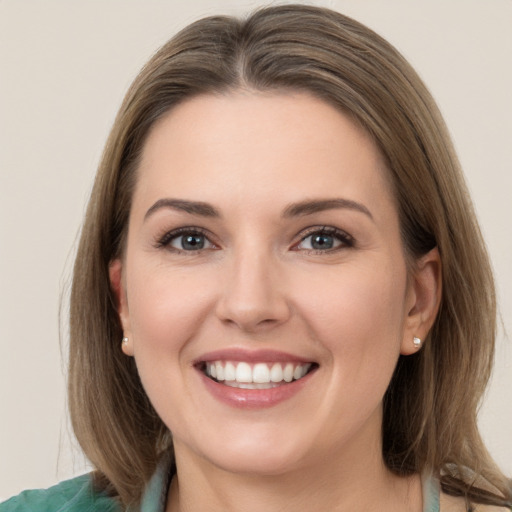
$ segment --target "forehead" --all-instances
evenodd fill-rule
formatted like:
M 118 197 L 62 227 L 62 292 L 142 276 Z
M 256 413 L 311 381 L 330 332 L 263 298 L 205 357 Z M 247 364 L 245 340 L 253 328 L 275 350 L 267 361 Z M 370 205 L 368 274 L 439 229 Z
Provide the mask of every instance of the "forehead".
M 361 201 L 392 200 L 385 164 L 377 147 L 368 134 L 347 116 L 325 102 L 309 94 L 285 91 L 268 93 L 249 91 L 239 91 L 223 95 L 204 95 L 193 98 L 178 105 L 154 125 L 145 144 L 139 169 L 135 200 L 146 196 L 148 201 L 157 199 L 162 194 L 212 202 L 239 200 L 247 205 L 262 196 L 275 195 L 292 202 L 310 196 L 343 195 L 352 200 Z

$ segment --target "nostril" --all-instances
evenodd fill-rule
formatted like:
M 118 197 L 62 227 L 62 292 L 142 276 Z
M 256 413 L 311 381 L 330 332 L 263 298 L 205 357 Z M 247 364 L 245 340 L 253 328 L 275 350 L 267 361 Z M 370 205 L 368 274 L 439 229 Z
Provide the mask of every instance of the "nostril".
M 235 325 L 248 332 L 275 326 L 288 319 L 290 315 L 290 309 L 274 263 L 270 261 L 268 255 L 253 250 L 249 255 L 246 251 L 238 255 L 237 260 L 231 268 L 232 272 L 224 280 L 224 285 L 220 292 L 216 314 L 226 325 Z
M 218 307 L 216 312 L 219 319 L 226 325 L 231 326 L 235 326 L 244 331 L 249 332 L 255 332 L 278 326 L 290 318 L 290 310 L 285 302 L 277 303 L 279 301 L 259 301 L 256 297 L 251 305 L 246 300 L 245 303 L 234 303 L 234 300 L 224 300 Z

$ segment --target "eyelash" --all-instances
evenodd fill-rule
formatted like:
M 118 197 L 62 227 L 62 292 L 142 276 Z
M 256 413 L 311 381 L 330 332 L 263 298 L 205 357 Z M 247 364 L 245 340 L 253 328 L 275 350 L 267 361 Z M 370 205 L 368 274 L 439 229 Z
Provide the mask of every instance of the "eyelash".
M 303 252 L 314 255 L 330 253 L 336 252 L 340 250 L 354 247 L 355 241 L 353 237 L 344 231 L 334 227 L 327 226 L 317 227 L 308 228 L 305 234 L 302 235 L 300 241 L 291 248 L 294 250 L 302 250 L 297 247 L 309 238 L 315 235 L 332 237 L 341 243 L 338 247 L 323 249 L 302 249 Z
M 355 243 L 353 237 L 344 231 L 334 227 L 328 226 L 316 226 L 307 229 L 305 233 L 303 232 L 299 241 L 292 246 L 291 250 L 304 252 L 306 254 L 318 255 L 336 252 L 343 249 L 354 247 Z M 173 252 L 183 254 L 189 254 L 200 253 L 204 251 L 218 248 L 215 243 L 211 241 L 209 233 L 204 229 L 197 227 L 183 227 L 166 232 L 157 238 L 156 248 L 165 248 Z M 170 246 L 172 242 L 180 237 L 186 235 L 204 237 L 213 247 L 190 250 L 180 249 Z M 341 243 L 339 246 L 325 249 L 301 249 L 299 246 L 314 235 L 332 237 Z
M 210 239 L 209 233 L 204 229 L 197 227 L 182 227 L 170 231 L 166 231 L 163 235 L 157 238 L 157 243 L 155 244 L 157 248 L 165 248 L 173 252 L 190 254 L 203 252 L 201 251 L 206 250 L 202 248 L 195 250 L 189 250 L 179 249 L 171 246 L 171 244 L 174 240 L 186 235 L 191 236 L 197 236 L 204 237 L 215 249 L 216 245 Z

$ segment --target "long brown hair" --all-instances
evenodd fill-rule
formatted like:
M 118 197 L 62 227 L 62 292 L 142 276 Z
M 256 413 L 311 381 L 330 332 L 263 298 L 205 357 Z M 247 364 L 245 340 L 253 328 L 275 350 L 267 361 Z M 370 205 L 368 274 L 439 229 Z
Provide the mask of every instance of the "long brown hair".
M 161 116 L 183 100 L 200 94 L 228 92 L 242 87 L 257 90 L 289 89 L 310 92 L 354 118 L 372 137 L 385 157 L 397 201 L 404 248 L 412 261 L 437 245 L 442 259 L 443 296 L 440 311 L 423 349 L 413 356 L 401 356 L 384 400 L 383 457 L 389 469 L 402 476 L 430 468 L 440 476 L 445 490 L 477 502 L 503 504 L 511 501 L 511 488 L 486 451 L 477 429 L 476 411 L 490 375 L 494 351 L 496 313 L 494 284 L 486 251 L 463 178 L 443 120 L 429 92 L 409 64 L 390 44 L 362 24 L 328 9 L 293 4 L 259 10 L 243 21 L 232 17 L 209 17 L 187 27 L 160 49 L 139 74 L 126 95 L 107 142 L 87 210 L 75 264 L 70 309 L 69 403 L 73 427 L 83 450 L 96 468 L 99 485 L 120 497 L 124 504 L 137 502 L 161 452 L 172 449 L 171 435 L 152 407 L 140 383 L 133 359 L 123 356 L 120 347 L 122 332 L 109 282 L 109 263 L 123 253 L 132 194 L 137 178 L 138 161 L 149 130 Z

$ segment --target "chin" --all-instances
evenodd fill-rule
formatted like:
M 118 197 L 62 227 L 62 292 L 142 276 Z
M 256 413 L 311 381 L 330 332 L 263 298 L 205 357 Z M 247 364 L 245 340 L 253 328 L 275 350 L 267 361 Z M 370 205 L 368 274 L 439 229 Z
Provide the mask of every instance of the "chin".
M 297 469 L 301 466 L 300 459 L 296 453 L 292 454 L 278 452 L 259 447 L 249 452 L 236 452 L 232 450 L 227 450 L 215 458 L 210 459 L 210 462 L 217 467 L 227 472 L 243 475 L 260 476 L 272 476 L 284 474 Z
M 217 436 L 203 437 L 210 440 L 207 445 L 196 445 L 193 449 L 194 453 L 212 465 L 224 471 L 237 474 L 268 476 L 283 474 L 299 468 L 306 457 L 303 443 L 298 440 L 294 442 L 287 436 L 275 436 L 275 428 L 273 435 L 265 436 L 260 432 L 254 435 L 238 436 L 231 434 L 222 435 L 221 439 Z M 177 452 L 178 459 L 180 451 L 178 447 Z

